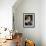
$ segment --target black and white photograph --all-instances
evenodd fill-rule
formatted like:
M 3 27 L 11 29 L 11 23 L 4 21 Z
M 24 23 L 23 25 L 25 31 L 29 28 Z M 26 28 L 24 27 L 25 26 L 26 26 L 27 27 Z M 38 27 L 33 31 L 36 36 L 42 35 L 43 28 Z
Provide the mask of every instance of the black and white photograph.
M 32 29 L 35 25 L 35 13 L 24 13 L 23 16 L 23 26 L 26 27 L 32 27 Z

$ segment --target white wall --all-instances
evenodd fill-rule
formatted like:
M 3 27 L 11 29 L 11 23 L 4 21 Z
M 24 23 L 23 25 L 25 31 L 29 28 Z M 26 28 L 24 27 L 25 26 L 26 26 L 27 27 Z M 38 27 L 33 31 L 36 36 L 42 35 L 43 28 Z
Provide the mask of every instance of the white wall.
M 41 1 L 39 0 L 23 0 L 23 2 L 21 2 L 19 6 L 13 8 L 14 15 L 15 23 L 14 21 L 15 25 L 15 29 L 19 30 L 18 31 L 18 32 L 22 32 L 23 33 L 23 37 L 26 38 L 31 39 L 35 41 L 36 46 L 41 46 L 41 37 L 40 24 L 40 16 L 41 12 L 40 14 L 41 8 L 41 3 L 40 5 Z M 23 13 L 35 13 L 35 27 L 33 28 L 24 28 L 23 25 Z M 15 4 L 14 6 L 16 6 Z
M 6 27 L 10 29 L 12 28 L 12 7 L 16 1 L 17 0 L 0 0 L 0 27 Z
M 41 3 L 41 18 L 40 16 L 41 20 L 40 19 L 41 23 L 40 21 L 41 25 L 40 23 L 41 26 L 41 36 L 42 40 L 41 38 L 42 42 L 42 46 L 46 46 L 46 0 L 42 0 Z

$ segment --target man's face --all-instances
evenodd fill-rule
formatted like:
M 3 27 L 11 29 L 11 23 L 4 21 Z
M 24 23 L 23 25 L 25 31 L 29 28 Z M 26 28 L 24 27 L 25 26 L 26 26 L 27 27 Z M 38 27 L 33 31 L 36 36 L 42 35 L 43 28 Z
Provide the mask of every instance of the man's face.
M 26 20 L 28 22 L 32 21 L 31 20 L 30 16 L 28 16 Z
M 31 21 L 30 15 L 28 18 L 28 21 Z

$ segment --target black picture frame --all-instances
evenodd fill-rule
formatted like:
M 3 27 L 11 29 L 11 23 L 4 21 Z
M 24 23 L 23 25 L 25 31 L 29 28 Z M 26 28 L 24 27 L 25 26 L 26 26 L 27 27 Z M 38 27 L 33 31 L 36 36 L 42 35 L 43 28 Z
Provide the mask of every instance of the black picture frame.
M 34 28 L 35 26 L 35 13 L 23 13 L 23 27 L 26 28 Z

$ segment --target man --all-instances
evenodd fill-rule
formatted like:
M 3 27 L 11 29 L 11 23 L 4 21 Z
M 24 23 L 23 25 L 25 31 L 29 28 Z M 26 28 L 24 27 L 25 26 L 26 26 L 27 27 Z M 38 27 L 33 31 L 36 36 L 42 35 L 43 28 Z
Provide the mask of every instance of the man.
M 25 17 L 25 25 L 32 25 L 32 15 L 28 15 L 26 16 Z

